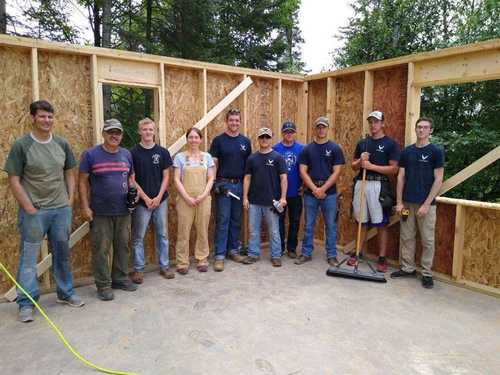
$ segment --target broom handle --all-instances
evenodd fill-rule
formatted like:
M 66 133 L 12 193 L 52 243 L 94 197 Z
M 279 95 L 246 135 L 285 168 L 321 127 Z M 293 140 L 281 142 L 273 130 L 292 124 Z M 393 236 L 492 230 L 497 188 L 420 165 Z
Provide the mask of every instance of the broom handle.
M 356 255 L 358 258 L 361 248 L 361 237 L 362 223 L 364 219 L 364 212 L 365 196 L 366 174 L 366 169 L 363 169 L 361 185 L 360 192 L 360 212 L 358 226 L 356 245 Z

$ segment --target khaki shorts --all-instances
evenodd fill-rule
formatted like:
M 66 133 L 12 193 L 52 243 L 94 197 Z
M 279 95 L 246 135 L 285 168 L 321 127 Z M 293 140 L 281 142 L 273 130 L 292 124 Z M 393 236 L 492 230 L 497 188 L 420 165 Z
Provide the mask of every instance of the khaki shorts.
M 379 225 L 383 224 L 386 220 L 379 198 L 381 189 L 381 181 L 366 181 L 365 190 L 365 199 L 363 213 L 363 224 Z M 357 180 L 355 184 L 353 199 L 352 206 L 353 204 L 353 212 L 355 220 L 359 223 L 360 205 L 360 198 L 361 180 Z

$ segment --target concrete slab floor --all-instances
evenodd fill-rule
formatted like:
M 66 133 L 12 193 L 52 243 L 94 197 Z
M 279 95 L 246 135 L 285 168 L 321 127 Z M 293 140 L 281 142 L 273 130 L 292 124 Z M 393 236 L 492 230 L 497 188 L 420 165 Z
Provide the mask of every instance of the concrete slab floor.
M 76 309 L 56 304 L 54 293 L 41 297 L 42 305 L 72 343 L 85 357 L 99 365 L 117 370 L 156 375 L 234 375 L 413 374 L 433 375 L 464 374 L 500 374 L 500 299 L 438 282 L 433 290 L 423 289 L 418 279 L 390 280 L 384 284 L 325 277 L 326 263 L 318 253 L 312 261 L 299 267 L 286 257 L 282 268 L 272 268 L 267 256 L 254 265 L 245 266 L 228 261 L 225 272 L 200 274 L 193 267 L 187 276 L 176 275 L 175 280 L 165 280 L 156 273 L 147 274 L 143 285 L 135 293 L 115 291 L 115 301 L 103 302 L 96 299 L 93 285 L 76 289 L 86 302 L 85 308 Z M 22 324 L 16 321 L 16 304 L 0 304 L 0 373 L 5 375 L 38 374 L 97 374 L 76 360 L 65 348 L 38 313 L 34 323 Z

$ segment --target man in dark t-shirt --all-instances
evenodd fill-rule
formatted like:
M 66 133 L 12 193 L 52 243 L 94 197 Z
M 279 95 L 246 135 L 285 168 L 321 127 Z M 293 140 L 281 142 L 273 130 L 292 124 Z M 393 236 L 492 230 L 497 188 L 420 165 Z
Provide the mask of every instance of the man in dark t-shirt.
M 219 272 L 224 270 L 224 260 L 226 256 L 237 262 L 242 262 L 246 257 L 239 255 L 240 239 L 240 232 L 242 212 L 242 202 L 226 193 L 229 192 L 241 198 L 242 194 L 242 184 L 246 161 L 251 153 L 251 144 L 249 139 L 240 133 L 241 115 L 239 109 L 230 109 L 226 115 L 227 128 L 225 132 L 214 138 L 211 144 L 209 152 L 212 156 L 217 166 L 216 180 L 213 187 L 216 192 L 216 226 L 214 244 L 214 251 L 215 255 L 214 270 Z
M 301 254 L 294 262 L 299 265 L 312 260 L 314 227 L 318 210 L 321 209 L 325 225 L 325 248 L 328 264 L 337 266 L 336 231 L 336 183 L 340 175 L 342 166 L 346 163 L 342 150 L 336 143 L 328 140 L 329 119 L 325 117 L 319 117 L 314 124 L 315 139 L 303 149 L 299 156 L 299 167 L 300 175 L 305 186 L 304 195 L 305 223 Z
M 287 204 L 286 198 L 287 186 L 287 167 L 283 157 L 271 148 L 272 131 L 268 128 L 261 128 L 258 133 L 259 151 L 251 155 L 247 160 L 243 188 L 243 206 L 249 213 L 250 237 L 249 241 L 248 256 L 244 259 L 243 264 L 251 264 L 256 262 L 260 255 L 260 241 L 262 216 L 266 220 L 269 234 L 271 262 L 274 267 L 281 267 L 281 244 L 279 226 L 279 215 Z
M 436 210 L 435 199 L 442 185 L 444 170 L 444 153 L 442 149 L 431 143 L 429 139 L 433 129 L 433 124 L 431 119 L 423 117 L 417 120 L 415 127 L 418 142 L 405 148 L 400 157 L 397 187 L 397 198 L 396 211 L 400 214 L 405 214 L 400 224 L 400 257 L 401 269 L 391 274 L 392 278 L 411 276 L 416 274 L 415 256 L 417 227 L 420 234 L 422 249 L 421 263 L 422 267 L 422 284 L 424 288 L 433 288 L 433 282 L 431 270 L 435 251 L 435 236 Z
M 133 164 L 131 152 L 120 146 L 123 136 L 123 127 L 117 119 L 108 119 L 104 123 L 102 134 L 104 142 L 85 151 L 81 157 L 80 164 L 79 185 L 82 216 L 90 222 L 90 226 L 92 253 L 92 265 L 98 298 L 104 301 L 114 300 L 114 295 L 111 289 L 120 289 L 128 291 L 135 291 L 138 287 L 128 279 L 128 265 L 131 216 L 126 205 L 126 200 L 130 182 L 133 183 Z M 112 270 L 109 269 L 108 258 L 111 244 L 113 248 Z
M 367 120 L 369 124 L 370 137 L 360 140 L 355 149 L 353 161 L 351 165 L 353 169 L 359 172 L 356 178 L 352 203 L 354 216 L 358 223 L 360 219 L 360 192 L 363 169 L 366 169 L 365 194 L 361 238 L 362 249 L 367 250 L 366 231 L 368 227 L 378 227 L 377 239 L 379 255 L 376 271 L 385 273 L 388 267 L 385 256 L 387 251 L 387 242 L 389 218 L 392 207 L 384 208 L 380 201 L 381 195 L 389 194 L 393 191 L 389 177 L 397 174 L 400 150 L 398 144 L 391 138 L 385 135 L 384 128 L 384 114 L 380 111 L 373 111 L 368 115 Z M 356 262 L 356 257 L 352 256 L 346 264 L 353 266 Z
M 156 125 L 151 119 L 145 118 L 138 123 L 138 130 L 141 142 L 131 149 L 134 167 L 136 185 L 140 199 L 137 207 L 132 214 L 132 249 L 134 257 L 134 271 L 131 278 L 134 283 L 139 284 L 143 283 L 143 274 L 145 265 L 144 254 L 144 236 L 151 220 L 155 229 L 155 240 L 156 252 L 160 268 L 160 275 L 167 279 L 175 278 L 175 274 L 169 266 L 168 215 L 167 190 L 169 179 L 169 169 L 172 165 L 172 160 L 169 151 L 155 143 Z

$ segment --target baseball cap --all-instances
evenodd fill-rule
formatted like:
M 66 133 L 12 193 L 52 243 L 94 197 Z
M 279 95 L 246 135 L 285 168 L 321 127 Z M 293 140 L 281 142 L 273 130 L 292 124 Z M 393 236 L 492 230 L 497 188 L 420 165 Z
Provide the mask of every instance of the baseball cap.
M 324 127 L 329 127 L 329 121 L 327 117 L 321 116 L 316 119 L 315 124 L 314 122 L 315 127 L 317 127 L 321 125 L 326 126 Z
M 296 132 L 296 125 L 291 121 L 287 121 L 283 123 L 281 130 L 283 132 L 287 131 L 291 131 Z
M 112 118 L 104 121 L 103 131 L 108 131 L 113 129 L 117 129 L 123 132 L 123 129 L 122 124 L 116 119 Z
M 384 119 L 384 114 L 380 111 L 372 111 L 367 117 L 368 120 L 371 117 L 375 118 L 381 121 L 385 120 Z
M 272 138 L 272 132 L 270 128 L 264 127 L 265 128 L 260 128 L 257 135 L 258 138 L 264 135 L 267 135 Z

